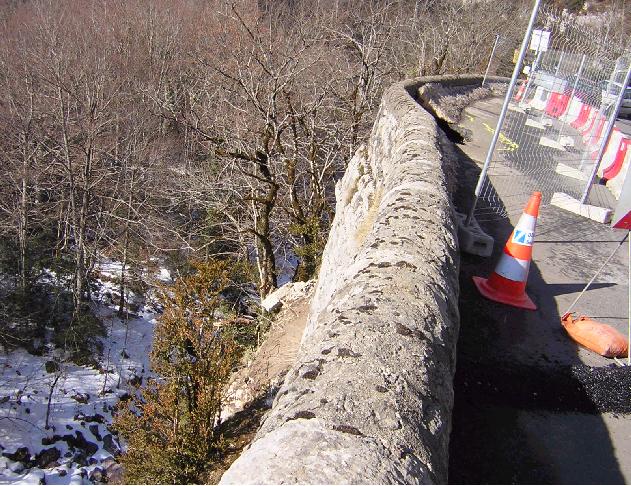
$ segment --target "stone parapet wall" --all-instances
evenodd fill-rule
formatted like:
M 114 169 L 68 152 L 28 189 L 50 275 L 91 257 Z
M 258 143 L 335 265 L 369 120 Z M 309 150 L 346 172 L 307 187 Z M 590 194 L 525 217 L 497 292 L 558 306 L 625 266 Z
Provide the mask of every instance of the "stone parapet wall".
M 298 356 L 251 446 L 239 457 L 222 478 L 222 483 L 445 483 L 447 479 L 448 447 L 453 399 L 452 379 L 455 369 L 455 350 L 458 332 L 458 256 L 454 215 L 447 189 L 444 162 L 438 147 L 436 121 L 414 98 L 427 79 L 420 79 L 396 84 L 385 92 L 367 147 L 360 148 L 336 188 L 336 214 L 324 253 L 316 290 Z
M 460 75 L 452 75 L 450 76 L 437 76 L 421 78 L 423 82 L 419 85 L 417 96 L 420 103 L 427 111 L 451 125 L 458 124 L 463 109 L 474 102 L 494 94 L 504 93 L 509 82 L 509 78 L 493 76 L 488 76 L 485 81 L 484 87 L 482 87 L 482 76 Z

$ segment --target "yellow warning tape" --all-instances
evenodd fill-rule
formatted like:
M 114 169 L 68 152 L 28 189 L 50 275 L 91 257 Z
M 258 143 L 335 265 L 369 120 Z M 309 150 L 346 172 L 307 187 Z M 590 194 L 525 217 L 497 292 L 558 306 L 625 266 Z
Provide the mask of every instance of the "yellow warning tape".
M 505 147 L 499 150 L 512 152 L 519 148 L 518 144 L 507 137 L 501 132 L 500 133 L 499 138 L 499 142 Z M 483 123 L 484 127 L 492 134 L 495 134 L 495 129 L 491 127 L 486 123 Z

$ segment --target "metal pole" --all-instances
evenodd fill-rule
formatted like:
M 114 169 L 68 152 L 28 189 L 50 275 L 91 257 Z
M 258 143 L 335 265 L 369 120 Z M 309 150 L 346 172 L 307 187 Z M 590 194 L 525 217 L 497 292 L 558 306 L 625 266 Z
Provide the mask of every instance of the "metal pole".
M 509 84 L 495 130 L 486 157 L 482 171 L 479 177 L 477 185 L 474 193 L 475 197 L 472 206 L 465 222 L 466 227 L 470 224 L 484 182 L 486 178 L 492 155 L 500 133 L 508 108 L 509 103 L 512 96 L 512 92 L 517 81 L 526 52 L 528 47 L 528 43 L 534 26 L 541 0 L 535 0 L 528 26 L 522 42 L 520 53 Z
M 583 69 L 586 56 L 587 55 L 583 54 L 579 68 L 576 77 L 574 84 L 569 96 L 569 104 L 571 104 L 579 81 L 582 74 Z M 563 130 L 565 123 L 561 123 L 558 135 L 557 140 L 560 144 L 562 138 Z
M 564 51 L 560 51 L 560 55 L 556 69 L 555 74 L 555 78 L 558 78 L 559 73 L 560 71 L 561 65 L 563 61 L 564 55 Z M 556 83 L 556 79 L 555 80 Z
M 584 54 L 583 53 L 582 57 L 578 72 L 571 92 L 570 100 L 570 102 L 573 97 L 580 79 L 581 77 L 584 66 L 585 58 L 586 60 L 586 55 Z
M 555 76 L 554 74 L 555 79 L 552 86 L 553 88 L 556 87 L 556 81 L 557 81 L 561 65 L 564 57 L 564 52 L 562 51 L 558 51 L 560 52 L 560 56 L 555 71 Z M 539 120 L 541 124 L 542 122 L 543 124 L 544 118 L 546 118 L 546 112 L 545 107 L 541 112 Z M 549 93 L 551 94 L 554 89 Z
M 490 67 L 494 53 L 496 49 L 499 38 L 499 34 L 496 34 L 496 37 L 492 51 L 490 55 L 486 70 L 483 78 L 481 86 L 483 87 L 485 83 Z
M 520 103 L 520 105 L 524 103 L 526 99 L 527 95 L 532 83 L 532 81 L 534 78 L 534 74 L 539 65 L 540 59 L 544 51 L 540 51 L 540 44 L 538 44 L 536 57 L 534 61 L 528 74 L 528 78 L 524 92 L 522 96 L 522 100 Z
M 597 158 L 581 199 L 581 204 L 585 204 L 589 196 L 591 189 L 593 183 L 605 152 L 612 132 L 614 127 L 614 124 L 619 112 L 620 107 L 624 98 L 627 86 L 631 79 L 631 63 L 630 61 L 626 75 L 612 113 L 608 122 L 604 137 L 600 145 Z

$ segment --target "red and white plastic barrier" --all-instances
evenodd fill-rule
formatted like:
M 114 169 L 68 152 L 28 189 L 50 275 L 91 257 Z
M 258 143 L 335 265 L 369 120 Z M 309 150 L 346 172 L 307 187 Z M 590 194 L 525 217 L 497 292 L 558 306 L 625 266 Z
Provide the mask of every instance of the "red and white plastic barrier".
M 538 86 L 535 91 L 534 98 L 527 103 L 528 107 L 541 111 L 545 109 L 547 102 L 548 97 L 548 93 L 542 86 Z
M 577 120 L 583 104 L 582 100 L 578 97 L 574 96 L 570 102 L 568 107 L 564 114 L 559 118 L 561 122 L 567 123 L 571 123 Z
M 600 114 L 597 114 L 593 122 L 591 130 L 590 130 L 583 135 L 583 141 L 589 149 L 599 147 L 602 140 L 602 133 L 606 123 L 607 119 L 606 117 Z
M 574 121 L 569 124 L 577 130 L 582 128 L 587 122 L 592 112 L 592 108 L 589 104 L 582 103 L 579 113 L 578 117 Z
M 626 145 L 622 148 L 624 155 L 621 154 L 622 161 L 618 170 L 617 175 L 607 180 L 606 186 L 615 197 L 617 199 L 619 199 L 625 179 L 629 170 L 629 165 L 631 161 L 631 149 L 629 148 L 630 140 L 625 138 L 624 141 Z M 615 159 L 619 164 L 619 158 Z
M 590 153 L 592 160 L 597 158 L 607 123 L 607 117 L 602 114 L 598 108 L 591 106 L 575 95 L 570 100 L 568 95 L 557 92 L 551 92 L 545 106 L 545 113 L 552 117 L 558 117 L 559 121 L 568 124 L 579 132 L 586 150 Z M 598 176 L 606 180 L 606 186 L 618 200 L 631 163 L 631 136 L 625 136 L 618 128 L 614 127 L 611 136 L 603 154 L 598 172 Z M 542 94 L 540 90 L 535 96 L 534 100 L 541 99 Z M 531 101 L 531 106 L 535 107 Z
M 594 125 L 598 117 L 599 113 L 596 108 L 592 108 L 589 116 L 584 125 L 578 129 L 579 132 L 583 138 L 594 128 Z
M 520 85 L 514 97 L 514 101 L 518 102 L 521 101 L 522 98 L 525 91 L 525 86 L 526 88 L 527 81 L 523 81 Z
M 599 168 L 598 175 L 608 180 L 610 180 L 618 176 L 622 168 L 631 140 L 623 135 L 620 130 L 616 128 L 613 129 L 610 140 L 608 144 Z
M 548 98 L 545 109 L 545 113 L 550 116 L 554 118 L 559 118 L 565 112 L 568 107 L 570 97 L 560 92 L 551 92 Z

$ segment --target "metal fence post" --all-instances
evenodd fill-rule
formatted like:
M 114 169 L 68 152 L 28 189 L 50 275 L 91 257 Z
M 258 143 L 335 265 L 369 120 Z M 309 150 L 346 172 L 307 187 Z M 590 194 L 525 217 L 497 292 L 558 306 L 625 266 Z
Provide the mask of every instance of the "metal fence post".
M 526 99 L 534 78 L 535 71 L 536 71 L 539 65 L 540 59 L 543 53 L 540 49 L 540 45 L 538 45 L 536 52 L 536 57 L 534 61 L 528 74 L 528 78 L 524 92 L 522 96 L 522 100 L 520 103 L 520 107 L 524 103 Z
M 585 204 L 588 198 L 594 181 L 601 163 L 613 130 L 615 121 L 626 92 L 626 88 L 631 78 L 631 62 L 629 62 L 627 72 L 619 94 L 618 95 L 614 108 L 607 125 L 604 137 L 599 148 L 598 154 L 596 158 L 596 162 L 587 183 L 581 199 L 581 204 Z
M 480 194 L 483 185 L 486 177 L 494 150 L 506 115 L 514 87 L 515 87 L 528 46 L 537 15 L 541 0 L 535 0 L 528 26 L 522 42 L 519 56 L 516 64 L 508 87 L 506 93 L 503 104 L 493 136 L 486 156 L 485 161 L 474 192 L 474 201 L 465 222 L 466 226 L 470 225 Z
M 487 66 L 482 82 L 481 86 L 483 87 L 485 83 L 490 67 L 499 39 L 499 34 L 496 34 L 496 38 L 494 43 L 493 48 L 488 61 Z
M 583 54 L 581 60 L 572 89 L 569 95 L 569 103 L 571 103 L 573 99 L 577 86 L 583 71 L 586 56 L 587 55 Z M 564 123 L 561 123 L 559 130 L 558 137 L 557 135 L 557 140 L 560 144 L 563 133 Z
M 558 77 L 560 70 L 564 57 L 564 52 L 562 51 L 560 51 L 560 55 L 557 66 L 555 72 L 555 78 L 559 78 Z

